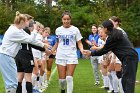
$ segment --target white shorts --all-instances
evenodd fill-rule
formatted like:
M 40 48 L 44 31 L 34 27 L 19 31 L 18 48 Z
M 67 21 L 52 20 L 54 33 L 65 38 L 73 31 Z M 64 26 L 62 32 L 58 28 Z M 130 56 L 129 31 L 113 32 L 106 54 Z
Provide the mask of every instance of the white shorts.
M 104 62 L 103 57 L 104 56 L 99 56 L 98 59 L 98 63 L 100 63 L 100 64 Z
M 33 57 L 37 59 L 41 59 L 41 54 L 42 56 L 41 51 L 37 50 L 32 48 Z
M 121 64 L 122 64 L 120 60 L 116 57 L 116 63 Z
M 55 63 L 60 65 L 65 66 L 68 64 L 78 64 L 78 59 L 56 59 Z
M 46 60 L 46 53 L 45 52 L 41 52 L 41 58 L 42 60 Z

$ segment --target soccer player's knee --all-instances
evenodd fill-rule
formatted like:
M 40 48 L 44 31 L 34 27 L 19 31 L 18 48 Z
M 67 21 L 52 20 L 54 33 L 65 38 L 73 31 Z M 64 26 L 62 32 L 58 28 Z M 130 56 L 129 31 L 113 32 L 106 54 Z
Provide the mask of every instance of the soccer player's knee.
M 16 93 L 16 89 L 14 88 L 7 88 L 6 91 L 6 93 Z
M 69 82 L 73 81 L 73 77 L 71 76 L 66 76 L 66 81 Z
M 41 68 L 41 65 L 38 65 L 38 68 Z

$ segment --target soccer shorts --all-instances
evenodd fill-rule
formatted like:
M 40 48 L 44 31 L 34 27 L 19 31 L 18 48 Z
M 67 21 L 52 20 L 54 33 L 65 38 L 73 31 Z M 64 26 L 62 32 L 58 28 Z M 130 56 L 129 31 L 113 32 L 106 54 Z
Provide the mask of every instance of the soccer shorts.
M 17 67 L 17 71 L 19 72 L 32 73 L 34 65 L 34 63 L 33 59 L 29 58 L 31 57 L 26 57 L 26 58 L 22 56 L 18 55 L 20 56 L 17 55 L 15 59 Z
M 56 59 L 55 63 L 59 65 L 66 66 L 68 64 L 78 64 L 78 59 Z

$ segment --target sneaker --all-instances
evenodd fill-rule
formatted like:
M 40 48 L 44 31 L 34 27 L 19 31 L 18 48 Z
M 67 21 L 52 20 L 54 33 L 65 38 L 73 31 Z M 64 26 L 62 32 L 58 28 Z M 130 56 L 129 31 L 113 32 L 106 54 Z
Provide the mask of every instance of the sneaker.
M 114 90 L 109 90 L 108 93 L 114 93 Z
M 61 90 L 61 93 L 65 93 L 65 90 Z
M 104 90 L 109 90 L 109 87 L 104 87 Z
M 43 92 L 39 91 L 39 89 L 36 89 L 36 93 L 41 93 Z
M 37 89 L 33 89 L 32 92 L 35 93 L 42 93 Z
M 32 93 L 36 93 L 36 89 L 32 89 Z
M 97 83 L 93 84 L 97 86 L 100 85 L 100 82 L 96 82 Z
M 106 87 L 102 86 L 99 88 L 103 89 Z

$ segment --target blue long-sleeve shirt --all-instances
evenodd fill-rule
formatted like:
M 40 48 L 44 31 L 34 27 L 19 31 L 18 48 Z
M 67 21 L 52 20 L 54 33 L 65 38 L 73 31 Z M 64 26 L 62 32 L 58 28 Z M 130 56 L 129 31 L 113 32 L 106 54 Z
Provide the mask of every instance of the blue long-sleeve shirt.
M 94 37 L 94 34 L 90 34 L 88 40 L 91 42 L 94 40 L 98 46 L 98 42 L 99 36 L 97 33 Z M 89 47 L 90 48 L 91 48 L 90 44 Z M 93 49 L 92 51 L 94 51 Z

